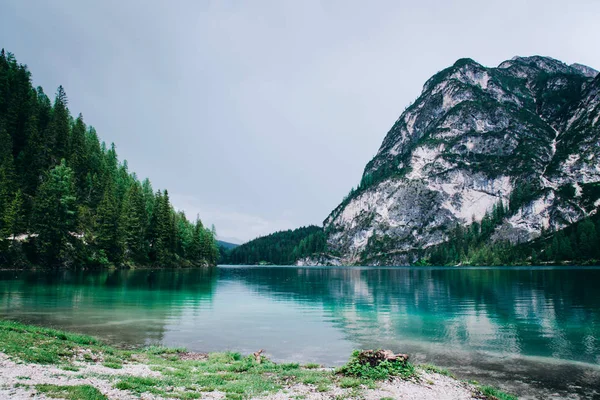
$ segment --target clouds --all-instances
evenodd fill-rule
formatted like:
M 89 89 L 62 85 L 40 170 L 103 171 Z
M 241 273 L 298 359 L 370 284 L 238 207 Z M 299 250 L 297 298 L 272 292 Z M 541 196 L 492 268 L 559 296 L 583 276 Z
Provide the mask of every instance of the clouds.
M 359 179 L 365 164 L 375 154 L 385 134 L 405 107 L 418 96 L 425 80 L 460 57 L 470 57 L 489 66 L 516 55 L 540 54 L 600 68 L 600 55 L 594 50 L 600 33 L 596 19 L 600 12 L 600 2 L 581 0 L 568 5 L 555 0 L 543 1 L 382 1 L 367 3 L 355 1 L 143 1 L 139 0 L 102 2 L 9 0 L 0 3 L 0 35 L 3 45 L 31 68 L 35 84 L 41 84 L 51 94 L 60 83 L 65 86 L 73 113 L 82 112 L 104 140 L 116 142 L 119 154 L 139 176 L 149 176 L 154 185 L 194 200 L 174 204 L 193 216 L 198 208 L 204 221 L 245 240 L 270 231 L 321 222 Z

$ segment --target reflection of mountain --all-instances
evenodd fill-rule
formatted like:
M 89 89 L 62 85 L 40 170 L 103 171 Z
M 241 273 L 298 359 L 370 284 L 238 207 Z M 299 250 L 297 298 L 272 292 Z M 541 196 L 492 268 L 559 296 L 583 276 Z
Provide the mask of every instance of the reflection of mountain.
M 33 272 L 13 271 L 0 271 L 0 317 L 17 319 L 24 322 L 90 334 L 124 345 L 141 345 L 162 340 L 167 320 L 179 317 L 183 307 L 202 307 L 211 302 L 217 275 L 215 268 L 186 270 L 86 271 Z
M 1 271 L 0 276 L 0 317 L 92 334 L 122 344 L 139 345 L 157 341 L 172 346 L 183 346 L 195 351 L 231 350 L 249 352 L 263 348 L 277 361 L 317 362 L 332 365 L 344 363 L 353 347 L 383 347 L 410 353 L 420 362 L 426 361 L 449 367 L 463 377 L 501 385 L 510 383 L 509 389 L 522 393 L 584 393 L 594 386 L 600 387 L 600 367 L 592 368 L 588 363 L 600 363 L 600 293 L 596 288 L 600 278 L 600 269 L 547 269 L 529 270 L 501 269 L 306 268 L 288 267 L 221 267 L 213 270 L 185 270 L 90 272 L 65 271 L 56 273 Z M 588 364 L 568 362 L 564 360 L 575 360 Z
M 268 268 L 233 269 L 221 269 L 221 279 L 243 280 L 257 293 L 300 303 L 316 303 L 328 311 L 330 320 L 344 332 L 347 339 L 357 346 L 365 348 L 383 347 L 416 355 L 418 360 L 432 362 L 449 367 L 463 376 L 500 384 L 512 381 L 510 388 L 523 393 L 545 389 L 583 393 L 593 386 L 600 386 L 600 370 L 559 360 L 573 360 L 593 364 L 600 363 L 600 296 L 596 288 L 600 278 L 600 270 L 436 269 L 396 269 Z M 580 385 L 584 389 L 574 389 L 572 385 Z

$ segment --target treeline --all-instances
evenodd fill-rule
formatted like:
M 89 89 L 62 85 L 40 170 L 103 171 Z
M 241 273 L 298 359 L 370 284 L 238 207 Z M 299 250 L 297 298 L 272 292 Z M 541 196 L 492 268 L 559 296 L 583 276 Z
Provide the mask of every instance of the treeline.
M 480 222 L 474 221 L 469 225 L 465 227 L 458 225 L 449 235 L 448 240 L 444 243 L 433 248 L 426 257 L 427 263 L 434 265 L 455 265 L 473 259 L 483 246 L 484 248 L 487 242 L 494 230 L 504 219 L 508 212 L 507 208 L 502 201 L 493 206 L 492 211 L 486 213 Z M 484 262 L 477 264 L 486 265 L 493 265 Z
M 568 263 L 575 264 L 597 264 L 600 260 L 600 214 L 598 213 L 558 231 L 543 231 L 539 239 L 526 243 L 516 244 L 501 241 L 491 242 L 489 239 L 494 230 L 506 217 L 508 209 L 500 202 L 491 212 L 486 214 L 481 223 L 474 222 L 469 226 L 464 228 L 460 226 L 453 230 L 447 242 L 432 249 L 420 260 L 419 264 L 434 265 L 480 265 L 484 266 L 558 264 Z
M 236 264 L 264 264 L 287 265 L 293 264 L 300 258 L 308 256 L 326 251 L 326 238 L 322 228 L 315 226 L 309 226 L 296 229 L 276 232 L 250 241 L 224 253 L 222 257 L 221 263 Z
M 154 190 L 148 179 L 140 181 L 134 173 L 130 173 L 126 161 L 119 162 L 114 144 L 108 147 L 100 141 L 94 128 L 86 125 L 81 114 L 76 119 L 71 116 L 65 91 L 59 86 L 53 103 L 41 88 L 32 86 L 30 73 L 25 65 L 19 64 L 13 55 L 2 50 L 0 54 L 0 266 L 20 266 L 37 265 L 51 267 L 63 266 L 152 265 L 163 267 L 189 265 L 215 265 L 218 255 L 214 230 L 206 229 L 200 220 L 189 221 L 183 213 L 172 208 L 167 190 Z

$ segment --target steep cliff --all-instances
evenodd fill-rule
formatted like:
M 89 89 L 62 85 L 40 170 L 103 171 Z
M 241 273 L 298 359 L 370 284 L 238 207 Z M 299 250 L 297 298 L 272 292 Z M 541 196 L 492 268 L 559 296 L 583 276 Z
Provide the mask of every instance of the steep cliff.
M 361 183 L 324 221 L 328 249 L 347 263 L 411 263 L 426 249 L 446 241 L 453 228 L 479 221 L 501 201 L 509 210 L 488 240 L 518 243 L 535 239 L 544 230 L 560 229 L 595 212 L 600 198 L 600 75 L 592 68 L 578 64 L 568 65 L 547 57 L 514 57 L 495 68 L 487 68 L 470 59 L 460 59 L 452 66 L 436 74 L 426 82 L 419 98 L 404 111 L 386 135 L 378 152 L 365 168 Z

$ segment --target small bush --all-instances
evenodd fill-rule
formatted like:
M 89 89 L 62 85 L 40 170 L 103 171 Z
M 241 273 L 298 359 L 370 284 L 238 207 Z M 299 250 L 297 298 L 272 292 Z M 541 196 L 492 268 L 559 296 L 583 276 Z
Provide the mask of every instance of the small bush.
M 415 369 L 413 365 L 406 361 L 397 360 L 397 361 L 384 360 L 376 363 L 369 363 L 361 359 L 363 353 L 357 350 L 353 352 L 348 363 L 340 368 L 338 372 L 346 376 L 358 378 L 377 380 L 384 380 L 397 376 L 403 379 L 408 379 L 416 375 Z

